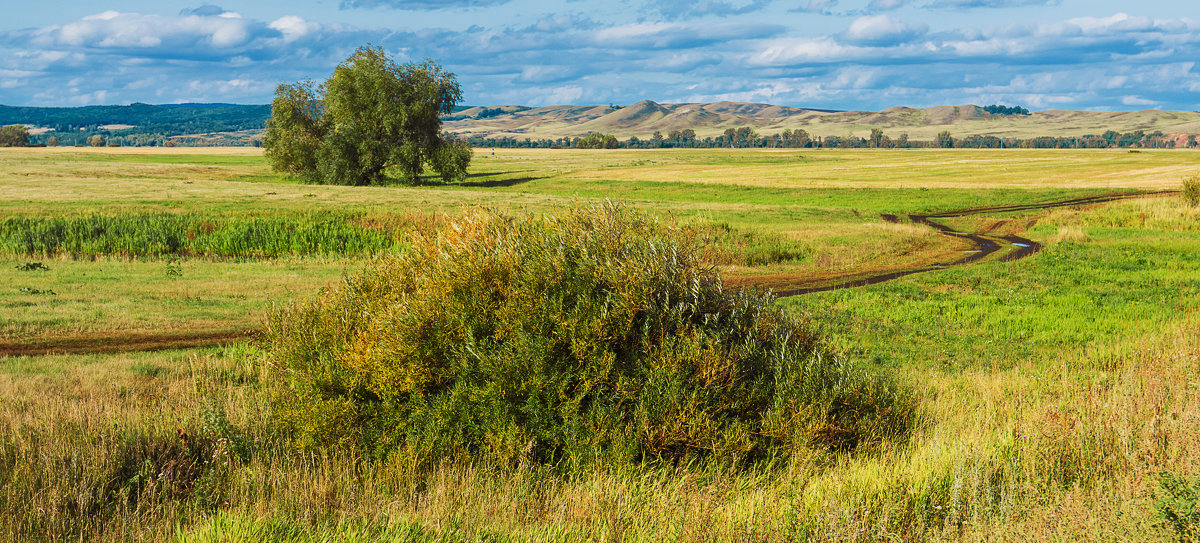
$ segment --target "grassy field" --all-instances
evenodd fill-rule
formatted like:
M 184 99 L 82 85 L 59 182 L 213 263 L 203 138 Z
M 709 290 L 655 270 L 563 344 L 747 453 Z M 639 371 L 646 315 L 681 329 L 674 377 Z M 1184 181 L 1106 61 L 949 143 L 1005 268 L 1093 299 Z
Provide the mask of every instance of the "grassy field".
M 865 454 L 809 452 L 744 470 L 709 464 L 614 466 L 571 475 L 532 463 L 509 469 L 452 461 L 418 475 L 350 449 L 299 450 L 272 420 L 272 376 L 253 338 L 222 347 L 175 349 L 169 339 L 256 330 L 272 307 L 310 298 L 382 255 L 405 250 L 412 235 L 433 232 L 472 205 L 519 213 L 550 214 L 611 199 L 657 216 L 664 226 L 690 228 L 705 242 L 704 258 L 737 285 L 785 275 L 814 281 L 956 260 L 968 247 L 929 228 L 881 217 L 1149 190 L 1175 190 L 1200 168 L 1196 152 L 1054 151 L 480 151 L 464 186 L 329 187 L 301 185 L 270 172 L 257 149 L 84 149 L 2 149 L 0 164 L 0 350 L 32 345 L 48 352 L 0 358 L 0 540 L 286 541 L 873 540 L 1188 540 L 1198 535 L 1200 498 L 1200 256 L 1200 211 L 1171 193 L 1079 207 L 976 215 L 944 221 L 960 231 L 1021 235 L 1046 246 L 1031 258 L 1003 263 L 998 257 L 866 287 L 782 299 L 776 304 L 819 327 L 830 350 L 913 389 L 920 420 L 911 438 Z

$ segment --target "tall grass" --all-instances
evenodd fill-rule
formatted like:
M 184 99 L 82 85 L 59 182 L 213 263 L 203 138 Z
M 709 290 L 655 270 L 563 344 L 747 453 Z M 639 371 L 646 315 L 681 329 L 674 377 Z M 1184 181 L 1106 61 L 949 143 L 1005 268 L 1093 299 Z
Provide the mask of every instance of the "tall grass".
M 1193 175 L 1183 181 L 1182 188 L 1182 197 L 1187 204 L 1194 207 L 1200 206 L 1200 175 Z
M 396 246 L 403 238 L 403 232 L 370 226 L 380 224 L 379 220 L 365 220 L 360 216 L 335 213 L 315 213 L 290 216 L 217 216 L 198 214 L 128 213 L 115 215 L 93 215 L 65 218 L 9 218 L 0 220 L 0 254 L 11 256 L 160 256 L 164 255 L 242 257 L 274 257 L 288 255 L 357 255 L 379 253 Z
M 656 225 L 650 217 L 611 206 L 568 211 L 561 217 L 520 218 L 475 210 L 435 235 L 417 237 L 412 250 L 369 267 L 338 290 L 274 315 L 267 327 L 273 362 L 291 387 L 280 408 L 304 441 L 323 447 L 349 443 L 373 456 L 408 464 L 418 471 L 443 459 L 459 457 L 510 466 L 528 461 L 555 464 L 572 470 L 651 459 L 673 462 L 712 458 L 733 464 L 764 459 L 783 460 L 800 449 L 850 451 L 905 437 L 914 419 L 914 405 L 905 391 L 824 351 L 809 327 L 774 308 L 769 295 L 725 289 L 718 274 L 700 261 L 699 249 L 690 240 Z

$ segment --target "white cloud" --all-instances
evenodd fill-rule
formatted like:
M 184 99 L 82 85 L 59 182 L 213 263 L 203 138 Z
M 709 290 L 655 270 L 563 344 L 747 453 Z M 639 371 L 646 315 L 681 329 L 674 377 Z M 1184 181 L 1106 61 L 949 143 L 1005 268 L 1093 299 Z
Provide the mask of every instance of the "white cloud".
M 1121 102 L 1122 104 L 1132 106 L 1155 106 L 1159 104 L 1158 101 L 1146 99 L 1139 96 L 1132 95 L 1122 96 Z
M 852 22 L 845 34 L 845 38 L 853 43 L 866 44 L 892 44 L 906 41 L 924 34 L 928 29 L 923 25 L 909 25 L 893 17 L 886 15 L 861 16 Z

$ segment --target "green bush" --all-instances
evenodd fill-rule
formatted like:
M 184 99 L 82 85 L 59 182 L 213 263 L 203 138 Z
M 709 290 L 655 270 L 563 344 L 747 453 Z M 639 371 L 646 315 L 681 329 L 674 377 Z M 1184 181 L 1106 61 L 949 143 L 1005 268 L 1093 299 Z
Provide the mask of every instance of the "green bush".
M 1181 541 L 1195 541 L 1200 540 L 1200 480 L 1189 480 L 1168 472 L 1161 472 L 1159 476 L 1159 484 L 1154 496 L 1157 498 L 1156 508 L 1160 514 L 1178 534 Z
M 650 217 L 614 207 L 568 211 L 561 217 L 518 218 L 474 210 L 434 235 L 419 236 L 407 253 L 385 257 L 337 289 L 274 314 L 268 321 L 269 364 L 288 383 L 277 409 L 303 444 L 322 446 L 348 444 L 418 470 L 440 460 L 466 458 L 502 464 L 535 461 L 571 468 L 648 459 L 683 461 L 707 458 L 736 463 L 779 457 L 808 446 L 847 452 L 906 435 L 913 419 L 914 405 L 906 392 L 823 351 L 812 329 L 773 306 L 769 294 L 724 288 L 715 270 L 700 263 L 697 246 L 682 232 L 658 226 Z
M 1190 206 L 1200 206 L 1200 174 L 1186 179 L 1183 181 L 1182 190 L 1182 197 Z

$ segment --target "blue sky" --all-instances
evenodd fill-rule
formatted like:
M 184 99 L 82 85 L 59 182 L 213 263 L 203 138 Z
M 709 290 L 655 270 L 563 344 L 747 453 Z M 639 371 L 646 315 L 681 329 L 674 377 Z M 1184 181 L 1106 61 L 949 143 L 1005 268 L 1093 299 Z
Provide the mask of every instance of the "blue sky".
M 665 103 L 734 100 L 816 108 L 877 110 L 893 106 L 923 107 L 964 103 L 1022 105 L 1034 110 L 1059 109 L 1135 110 L 1144 109 L 1200 110 L 1200 1 L 1016 0 L 627 0 L 546 2 L 534 0 L 259 0 L 247 5 L 142 0 L 111 3 L 69 0 L 20 4 L 6 9 L 0 25 L 0 104 L 49 106 L 189 102 L 268 103 L 278 83 L 325 77 L 360 44 L 381 45 L 402 63 L 432 57 L 457 74 L 468 105 L 629 104 L 646 98 Z

